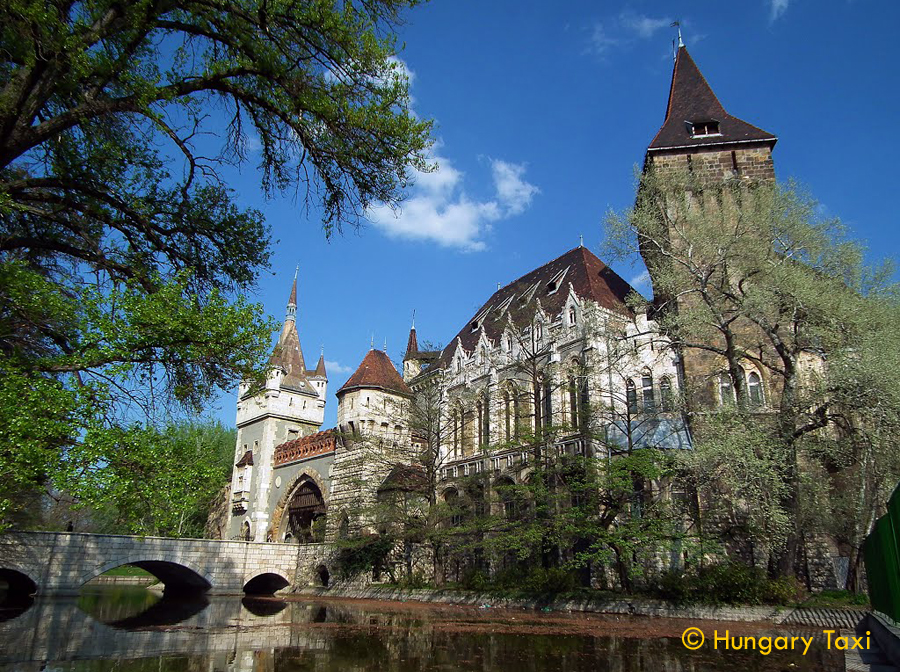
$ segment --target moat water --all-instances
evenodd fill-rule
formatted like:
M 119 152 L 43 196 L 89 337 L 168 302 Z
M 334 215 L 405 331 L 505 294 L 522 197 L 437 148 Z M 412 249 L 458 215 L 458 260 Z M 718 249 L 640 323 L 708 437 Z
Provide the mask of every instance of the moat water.
M 143 589 L 91 588 L 75 598 L 36 600 L 26 604 L 0 606 L 0 672 L 328 672 L 349 671 L 410 672 L 424 670 L 475 670 L 483 672 L 598 672 L 817 671 L 845 670 L 843 652 L 829 650 L 822 630 L 718 622 L 507 610 L 502 609 L 329 599 L 226 598 L 168 599 Z M 711 640 L 714 631 L 740 637 L 813 637 L 805 656 L 801 639 L 795 649 L 763 655 L 759 650 L 713 650 Z M 691 626 L 702 629 L 708 642 L 693 652 L 682 644 L 682 632 Z

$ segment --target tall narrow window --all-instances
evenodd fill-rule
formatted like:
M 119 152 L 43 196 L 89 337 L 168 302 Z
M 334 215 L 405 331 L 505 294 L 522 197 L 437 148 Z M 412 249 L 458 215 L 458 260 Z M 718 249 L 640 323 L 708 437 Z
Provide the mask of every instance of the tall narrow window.
M 507 442 L 512 439 L 512 432 L 511 401 L 508 389 L 504 394 L 503 400 L 504 404 L 504 415 L 505 433 L 504 437 Z
M 569 308 L 568 315 L 568 321 L 569 325 L 575 325 L 577 320 L 576 310 L 573 306 Z
M 751 372 L 747 378 L 747 388 L 750 406 L 754 408 L 758 408 L 762 406 L 764 401 L 760 375 L 755 372 Z
M 719 382 L 720 399 L 722 404 L 733 404 L 735 400 L 734 390 L 730 374 L 724 373 L 720 375 Z
M 486 446 L 490 444 L 490 433 L 491 429 L 490 424 L 490 401 L 489 397 L 486 393 L 483 400 L 482 412 L 483 414 L 482 423 L 483 427 L 482 434 L 482 445 Z
M 552 405 L 552 391 L 551 382 L 548 377 L 544 382 L 543 391 L 543 424 L 547 426 L 552 425 L 553 420 L 552 415 L 553 410 Z
M 628 410 L 629 414 L 636 414 L 638 411 L 638 405 L 636 387 L 634 381 L 629 379 L 626 383 L 626 397 Z
M 576 428 L 579 427 L 579 419 L 578 396 L 577 382 L 575 376 L 570 376 L 568 383 L 570 419 L 572 428 Z
M 664 376 L 660 382 L 661 406 L 663 411 L 671 411 L 674 407 L 674 398 L 673 398 L 671 382 L 668 376 Z
M 590 409 L 590 396 L 588 380 L 587 376 L 582 376 L 578 378 L 579 392 L 579 410 L 578 417 L 579 423 L 578 427 L 582 430 L 588 428 Z
M 655 409 L 655 401 L 652 376 L 647 372 L 642 377 L 642 407 L 645 412 L 653 412 Z
M 480 446 L 484 445 L 484 437 L 483 432 L 484 428 L 483 421 L 483 403 L 479 400 L 476 404 L 477 428 L 477 436 L 478 440 L 477 445 Z
M 513 404 L 513 427 L 514 439 L 519 440 L 521 433 L 521 426 L 520 407 L 518 390 L 514 389 L 512 402 Z
M 535 336 L 535 342 L 538 346 L 542 345 L 543 337 L 543 330 L 541 322 L 536 322 L 534 330 Z
M 459 410 L 454 410 L 453 417 L 453 454 L 454 458 L 459 456 L 461 431 L 461 420 Z

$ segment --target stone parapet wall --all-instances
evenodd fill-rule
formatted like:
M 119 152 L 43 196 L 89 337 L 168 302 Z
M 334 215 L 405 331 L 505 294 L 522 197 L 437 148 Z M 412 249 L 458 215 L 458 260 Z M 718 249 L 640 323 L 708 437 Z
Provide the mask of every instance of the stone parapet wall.
M 281 577 L 290 586 L 315 585 L 316 567 L 327 563 L 331 553 L 330 546 L 323 544 L 294 545 L 290 544 L 149 537 L 50 532 L 12 532 L 0 536 L 0 569 L 12 570 L 28 577 L 35 583 L 39 594 L 76 594 L 83 584 L 113 568 L 127 564 L 141 567 L 155 575 L 168 587 L 209 591 L 215 594 L 241 594 L 246 583 L 257 576 L 271 574 Z

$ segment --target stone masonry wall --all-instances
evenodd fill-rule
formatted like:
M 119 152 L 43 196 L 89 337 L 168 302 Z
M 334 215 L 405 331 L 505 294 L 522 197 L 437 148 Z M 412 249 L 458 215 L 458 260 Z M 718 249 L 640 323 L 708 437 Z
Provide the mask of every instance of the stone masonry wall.
M 126 564 L 137 564 L 154 574 L 168 586 L 206 590 L 215 594 L 240 594 L 248 581 L 262 574 L 274 574 L 287 581 L 288 587 L 317 585 L 317 568 L 328 563 L 332 548 L 325 544 L 304 545 L 207 540 L 47 532 L 12 532 L 0 536 L 0 569 L 13 570 L 29 577 L 37 586 L 38 594 L 76 594 L 83 584 L 110 569 Z

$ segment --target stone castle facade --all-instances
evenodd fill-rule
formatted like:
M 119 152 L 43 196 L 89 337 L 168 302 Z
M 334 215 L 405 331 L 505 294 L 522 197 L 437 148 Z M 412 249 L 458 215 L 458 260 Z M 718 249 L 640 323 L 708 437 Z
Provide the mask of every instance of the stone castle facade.
M 315 369 L 306 369 L 296 325 L 296 277 L 265 390 L 253 394 L 241 387 L 237 417 L 238 434 L 228 536 L 258 541 L 295 542 L 332 540 L 354 531 L 377 531 L 377 523 L 368 513 L 381 494 L 411 480 L 433 484 L 435 497 L 451 501 L 461 495 L 456 480 L 484 472 L 495 486 L 526 482 L 531 455 L 522 447 L 528 437 L 552 432 L 551 449 L 557 453 L 607 459 L 634 448 L 690 449 L 691 439 L 677 401 L 689 393 L 700 404 L 713 405 L 728 402 L 734 386 L 722 361 L 705 353 L 684 354 L 671 347 L 652 320 L 653 310 L 637 313 L 627 299 L 634 289 L 588 250 L 579 246 L 496 290 L 441 351 L 420 351 L 415 326 L 411 329 L 401 375 L 384 352 L 372 348 L 337 395 L 338 426 L 321 432 L 328 380 L 322 357 Z M 646 151 L 645 165 L 659 171 L 686 170 L 709 181 L 773 182 L 772 150 L 778 138 L 726 112 L 684 46 L 677 51 L 665 121 Z M 747 366 L 745 385 L 758 409 L 765 410 L 773 395 L 763 371 Z M 409 458 L 429 451 L 434 474 L 412 473 Z M 484 505 L 503 511 L 503 495 L 487 493 Z M 649 252 L 643 255 L 653 278 L 656 261 Z M 602 443 L 587 437 L 604 435 Z M 667 298 L 655 297 L 656 308 Z

